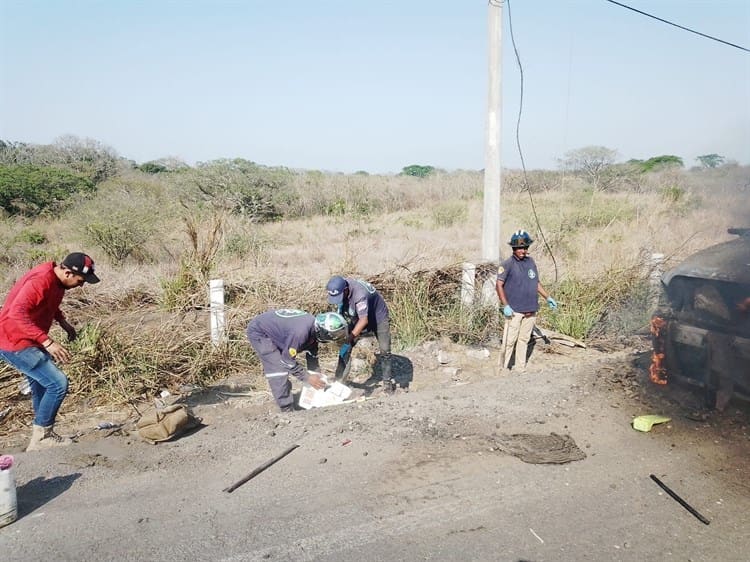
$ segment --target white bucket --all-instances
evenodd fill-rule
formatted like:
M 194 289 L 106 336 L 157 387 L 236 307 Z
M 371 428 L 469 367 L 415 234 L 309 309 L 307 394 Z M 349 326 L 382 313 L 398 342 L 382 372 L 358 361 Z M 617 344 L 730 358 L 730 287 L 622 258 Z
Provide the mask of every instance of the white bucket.
M 8 468 L 0 470 L 0 528 L 13 522 L 17 519 L 17 501 L 15 481 L 13 469 L 13 456 L 4 456 L 0 458 L 0 462 L 3 465 L 11 464 Z

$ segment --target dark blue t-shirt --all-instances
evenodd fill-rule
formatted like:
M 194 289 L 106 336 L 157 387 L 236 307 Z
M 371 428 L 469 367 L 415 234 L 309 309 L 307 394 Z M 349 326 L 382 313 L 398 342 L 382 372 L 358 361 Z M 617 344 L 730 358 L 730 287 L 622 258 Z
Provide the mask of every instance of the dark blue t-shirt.
M 386 304 L 383 298 L 373 285 L 366 281 L 354 278 L 345 278 L 349 287 L 349 295 L 340 308 L 341 313 L 356 321 L 357 318 L 364 317 L 368 317 L 368 325 L 371 327 L 389 320 L 389 312 Z
M 532 257 L 526 256 L 523 260 L 519 260 L 512 256 L 500 264 L 497 275 L 497 279 L 504 282 L 503 287 L 509 304 L 514 311 L 522 313 L 537 312 L 539 308 L 537 291 L 539 282 L 536 265 Z
M 310 314 L 297 309 L 275 309 L 262 313 L 251 320 L 246 331 L 249 339 L 254 336 L 269 338 L 280 352 L 284 362 L 291 364 L 296 362 L 296 356 L 303 351 L 309 351 L 312 356 L 318 356 L 318 345 L 315 335 L 315 318 Z

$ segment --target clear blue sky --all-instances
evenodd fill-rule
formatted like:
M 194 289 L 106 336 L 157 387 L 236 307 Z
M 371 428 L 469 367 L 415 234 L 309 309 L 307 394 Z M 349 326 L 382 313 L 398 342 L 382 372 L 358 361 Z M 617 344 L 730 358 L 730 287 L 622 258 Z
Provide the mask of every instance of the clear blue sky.
M 482 0 L 263 0 L 138 0 L 0 0 L 0 139 L 46 144 L 65 134 L 100 140 L 123 156 L 141 162 L 174 155 L 190 163 L 224 157 L 242 157 L 262 164 L 335 171 L 396 172 L 413 162 L 451 169 L 483 169 L 487 88 L 487 2 Z M 520 81 L 508 30 L 511 19 L 524 71 L 524 102 L 520 136 L 528 168 L 554 168 L 565 152 L 592 144 L 617 150 L 621 160 L 675 153 L 690 167 L 697 155 L 716 153 L 750 165 L 750 53 L 674 28 L 601 0 L 513 0 L 503 11 L 503 167 L 520 166 L 515 140 Z M 750 49 L 750 2 L 746 0 L 625 0 L 627 5 Z

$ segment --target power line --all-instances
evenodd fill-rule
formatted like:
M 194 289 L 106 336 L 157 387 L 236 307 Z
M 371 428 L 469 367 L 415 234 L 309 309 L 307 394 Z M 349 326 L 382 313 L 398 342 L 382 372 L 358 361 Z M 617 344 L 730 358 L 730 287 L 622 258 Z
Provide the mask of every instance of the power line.
M 535 203 L 528 178 L 527 170 L 520 140 L 520 126 L 523 109 L 524 85 L 524 76 L 523 69 L 519 53 L 516 45 L 512 21 L 511 4 L 510 0 L 506 0 L 508 8 L 508 17 L 511 40 L 517 64 L 519 69 L 520 81 L 520 85 L 519 108 L 517 117 L 515 134 L 516 142 L 522 168 L 523 178 L 523 183 L 528 194 L 532 211 L 537 228 L 552 261 L 554 267 L 555 277 L 555 283 L 558 279 L 558 269 L 555 257 L 543 231 L 537 212 Z
M 608 2 L 646 16 L 656 20 L 678 28 L 698 35 L 730 46 L 750 53 L 750 49 L 741 46 L 700 32 L 692 29 L 642 11 L 614 0 L 604 0 Z

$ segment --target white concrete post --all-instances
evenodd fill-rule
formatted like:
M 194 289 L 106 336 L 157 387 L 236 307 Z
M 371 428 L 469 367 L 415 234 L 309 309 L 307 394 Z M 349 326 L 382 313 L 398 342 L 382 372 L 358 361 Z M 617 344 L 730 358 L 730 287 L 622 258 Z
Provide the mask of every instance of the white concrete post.
M 476 267 L 473 263 L 464 262 L 462 268 L 461 297 L 462 306 L 473 306 L 475 295 L 475 281 Z
M 496 277 L 492 277 L 485 280 L 482 289 L 482 304 L 485 306 L 492 306 L 499 309 L 499 299 L 496 292 Z
M 484 188 L 482 235 L 482 258 L 486 261 L 498 261 L 500 254 L 501 208 L 501 172 L 502 110 L 502 73 L 501 69 L 502 59 L 502 16 L 503 0 L 489 0 L 488 5 L 488 90 L 485 153 Z
M 210 303 L 210 318 L 211 340 L 213 345 L 217 346 L 226 341 L 226 327 L 224 299 L 224 284 L 222 279 L 212 279 L 210 283 L 209 297 Z

